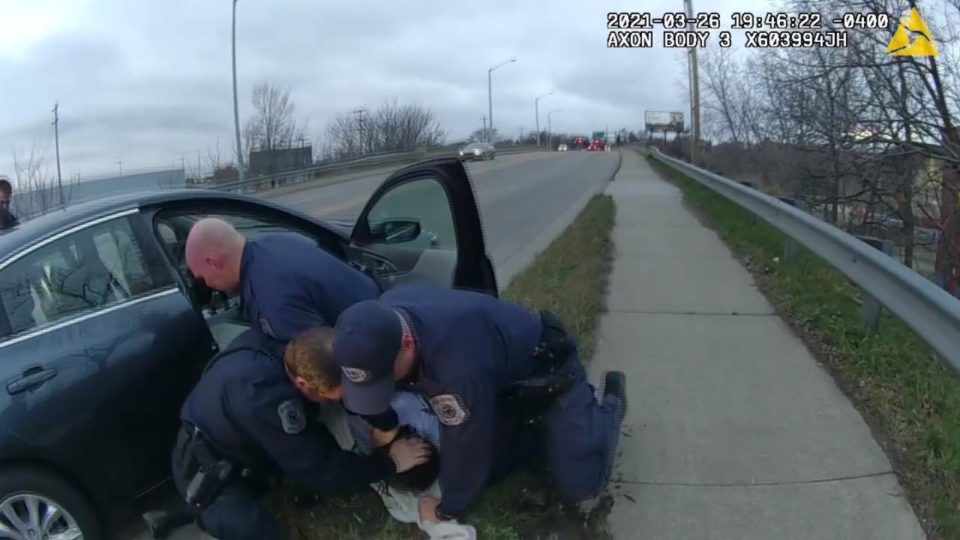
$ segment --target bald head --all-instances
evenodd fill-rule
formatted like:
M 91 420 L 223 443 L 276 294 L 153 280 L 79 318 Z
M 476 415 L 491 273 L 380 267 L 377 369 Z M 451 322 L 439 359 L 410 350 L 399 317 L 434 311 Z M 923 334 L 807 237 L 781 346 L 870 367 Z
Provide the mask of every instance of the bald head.
M 230 224 L 218 218 L 206 218 L 199 221 L 190 229 L 185 248 L 185 257 L 187 265 L 194 277 L 202 280 L 211 288 L 229 294 L 234 292 L 239 288 L 240 274 L 240 264 L 246 239 Z

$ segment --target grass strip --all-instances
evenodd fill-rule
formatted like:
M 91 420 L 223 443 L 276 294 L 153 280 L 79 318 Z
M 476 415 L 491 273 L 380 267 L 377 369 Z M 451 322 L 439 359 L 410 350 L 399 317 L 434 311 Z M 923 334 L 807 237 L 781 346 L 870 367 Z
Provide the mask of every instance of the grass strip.
M 929 539 L 960 539 L 960 380 L 936 357 L 929 347 L 902 322 L 885 313 L 878 332 L 871 335 L 860 323 L 861 292 L 846 277 L 803 248 L 795 261 L 783 262 L 784 235 L 739 206 L 654 159 L 647 158 L 652 168 L 682 190 L 685 200 L 705 223 L 714 229 L 751 272 L 757 284 L 784 319 L 800 335 L 864 417 L 889 458 Z
M 571 225 L 542 252 L 531 265 L 515 278 L 501 296 L 505 300 L 523 305 L 532 310 L 549 309 L 562 318 L 580 340 L 582 357 L 586 363 L 593 354 L 599 317 L 604 311 L 607 282 L 612 266 L 612 247 L 611 235 L 615 219 L 615 206 L 610 196 L 598 195 L 593 197 Z M 464 522 L 476 527 L 479 539 L 546 538 L 557 534 L 563 538 L 599 538 L 605 518 L 605 505 L 586 516 L 564 508 L 549 490 L 545 479 L 533 473 L 520 473 L 485 490 Z M 401 524 L 390 517 L 378 496 L 369 489 L 355 495 L 330 500 L 310 509 L 297 508 L 288 492 L 280 491 L 273 494 L 270 503 L 292 539 L 418 539 L 422 536 L 417 526 Z

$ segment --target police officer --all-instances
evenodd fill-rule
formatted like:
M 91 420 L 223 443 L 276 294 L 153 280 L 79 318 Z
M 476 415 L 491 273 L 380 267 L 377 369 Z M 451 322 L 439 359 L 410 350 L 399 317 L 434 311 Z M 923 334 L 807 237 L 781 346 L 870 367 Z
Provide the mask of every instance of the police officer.
M 579 502 L 599 494 L 610 478 L 622 419 L 626 409 L 625 380 L 622 372 L 608 372 L 602 400 L 598 403 L 578 356 L 576 343 L 555 317 L 545 313 L 540 316 L 482 293 L 421 286 L 402 286 L 387 291 L 377 300 L 363 301 L 345 310 L 337 321 L 332 354 L 343 373 L 343 401 L 346 408 L 356 414 L 380 417 L 389 405 L 397 381 L 410 384 L 427 398 L 441 425 L 441 500 L 421 499 L 421 515 L 427 521 L 455 519 L 467 510 L 494 470 L 499 392 L 518 380 L 548 373 L 564 374 L 570 381 L 563 392 L 546 407 L 541 423 L 546 463 L 560 493 L 570 502 Z
M 284 475 L 298 488 L 322 497 L 389 478 L 424 462 L 429 450 L 422 440 L 411 438 L 398 441 L 387 452 L 366 456 L 342 450 L 331 433 L 321 423 L 311 420 L 310 404 L 324 401 L 324 394 L 315 392 L 312 384 L 293 386 L 284 367 L 283 354 L 292 354 L 293 343 L 286 346 L 252 328 L 241 335 L 214 360 L 186 400 L 181 411 L 182 428 L 173 453 L 173 477 L 180 494 L 196 511 L 201 528 L 218 539 L 272 539 L 281 537 L 276 522 L 258 501 L 259 495 L 268 488 L 269 479 Z
M 247 320 L 268 335 L 286 343 L 303 330 L 317 326 L 332 326 L 343 309 L 360 300 L 375 298 L 381 292 L 374 280 L 302 236 L 282 233 L 266 235 L 256 240 L 248 241 L 231 224 L 216 218 L 204 218 L 191 228 L 185 247 L 186 264 L 196 280 L 202 280 L 208 287 L 226 294 L 240 293 L 243 312 Z
M 0 174 L 0 231 L 6 230 L 15 227 L 19 224 L 18 220 L 11 210 L 11 204 L 13 193 L 12 186 L 8 179 L 4 176 Z

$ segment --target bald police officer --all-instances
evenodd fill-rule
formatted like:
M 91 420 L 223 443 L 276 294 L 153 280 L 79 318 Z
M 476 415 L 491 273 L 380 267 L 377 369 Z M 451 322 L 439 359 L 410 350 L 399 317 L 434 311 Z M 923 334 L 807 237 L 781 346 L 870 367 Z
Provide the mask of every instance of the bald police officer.
M 572 503 L 598 495 L 610 478 L 621 422 L 626 410 L 625 381 L 622 372 L 608 372 L 603 399 L 598 403 L 578 356 L 576 342 L 550 314 L 537 315 L 486 294 L 422 286 L 401 286 L 385 292 L 378 300 L 361 301 L 342 312 L 335 329 L 333 356 L 343 373 L 343 403 L 353 413 L 383 419 L 398 381 L 412 386 L 427 398 L 441 425 L 442 455 L 440 477 L 442 500 L 428 499 L 420 501 L 423 520 L 453 519 L 463 514 L 489 479 L 494 466 L 497 430 L 498 395 L 514 381 L 548 373 L 561 373 L 571 380 L 562 394 L 548 405 L 541 422 L 546 463 L 560 493 Z
M 284 366 L 284 357 L 308 355 L 309 339 L 298 338 L 286 346 L 252 328 L 238 337 L 206 371 L 183 405 L 181 415 L 183 425 L 173 455 L 173 479 L 181 495 L 195 510 L 201 528 L 219 539 L 272 539 L 281 537 L 277 524 L 257 499 L 269 486 L 269 479 L 284 475 L 301 490 L 323 497 L 389 478 L 425 462 L 429 456 L 430 448 L 419 439 L 403 439 L 390 446 L 389 451 L 368 456 L 342 450 L 331 433 L 312 417 L 312 404 L 326 402 L 326 394 L 313 382 L 301 381 L 295 385 Z
M 350 305 L 361 300 L 375 298 L 381 291 L 373 279 L 302 236 L 290 233 L 270 234 L 249 242 L 230 224 L 218 218 L 204 218 L 191 228 L 185 247 L 186 263 L 193 276 L 215 290 L 228 294 L 240 293 L 244 317 L 268 335 L 284 342 L 289 341 L 302 331 L 315 326 L 332 326 L 341 312 Z

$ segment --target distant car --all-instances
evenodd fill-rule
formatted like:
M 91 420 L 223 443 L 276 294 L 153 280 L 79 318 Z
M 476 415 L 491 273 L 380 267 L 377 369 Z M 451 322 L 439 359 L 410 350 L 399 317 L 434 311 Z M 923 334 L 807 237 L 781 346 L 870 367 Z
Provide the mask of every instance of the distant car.
M 460 149 L 459 154 L 461 161 L 472 160 L 478 160 L 495 159 L 495 149 L 492 144 L 484 142 L 476 142 L 468 145 Z
M 309 239 L 356 268 L 373 270 L 385 288 L 408 281 L 497 293 L 495 275 L 486 250 L 473 188 L 462 163 L 452 157 L 413 164 L 396 172 L 373 192 L 357 220 L 322 220 L 263 199 L 199 189 L 138 193 L 81 203 L 23 223 L 0 236 L 0 417 L 0 539 L 109 538 L 142 510 L 147 492 L 169 478 L 171 449 L 179 426 L 179 408 L 209 359 L 248 327 L 239 310 L 239 296 L 214 293 L 192 277 L 185 264 L 184 245 L 191 226 L 201 217 L 216 216 L 229 221 L 249 240 L 270 233 L 294 234 Z
M 558 147 L 558 151 L 564 152 L 568 151 L 568 145 L 564 143 L 565 144 L 560 144 Z
M 593 140 L 595 141 L 591 142 L 587 148 L 587 151 L 603 151 L 603 146 L 600 140 Z

